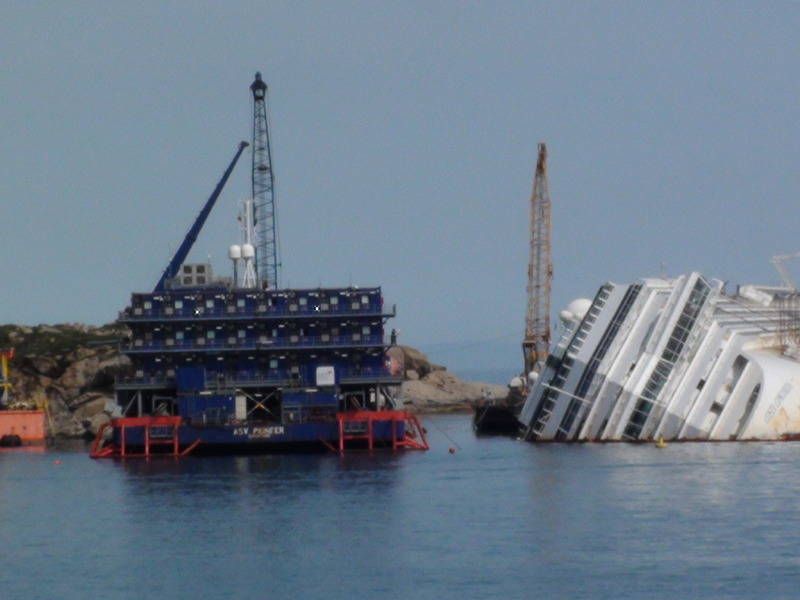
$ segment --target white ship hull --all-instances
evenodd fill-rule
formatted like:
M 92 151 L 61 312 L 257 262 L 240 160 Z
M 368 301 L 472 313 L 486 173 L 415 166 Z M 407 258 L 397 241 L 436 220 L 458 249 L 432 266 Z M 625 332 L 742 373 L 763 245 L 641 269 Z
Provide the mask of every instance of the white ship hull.
M 747 287 L 732 296 L 724 295 L 721 282 L 711 283 L 695 272 L 673 280 L 647 279 L 633 285 L 604 284 L 592 302 L 585 301 L 579 311 L 562 311 L 563 332 L 548 357 L 546 365 L 531 388 L 519 417 L 524 438 L 533 441 L 587 441 L 698 440 L 771 440 L 800 435 L 800 364 L 795 347 L 787 345 L 787 298 L 796 298 L 789 290 Z

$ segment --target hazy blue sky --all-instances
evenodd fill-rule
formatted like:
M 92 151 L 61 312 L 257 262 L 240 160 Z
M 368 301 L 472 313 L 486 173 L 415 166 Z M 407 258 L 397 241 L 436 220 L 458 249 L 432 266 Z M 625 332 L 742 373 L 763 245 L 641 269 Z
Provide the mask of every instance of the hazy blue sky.
M 790 2 L 615 2 L 491 3 L 445 2 L 101 2 L 4 2 L 0 8 L 0 245 L 3 254 L 0 321 L 31 324 L 76 321 L 100 324 L 114 319 L 133 291 L 150 290 L 243 139 L 251 136 L 250 82 L 258 69 L 269 85 L 284 286 L 382 285 L 388 303 L 397 305 L 401 341 L 426 349 L 450 367 L 517 364 L 525 313 L 529 204 L 537 142 L 547 142 L 552 203 L 553 315 L 574 297 L 591 296 L 606 279 L 624 283 L 665 270 L 669 276 L 692 270 L 735 283 L 777 283 L 769 257 L 799 250 L 800 7 Z M 249 190 L 249 154 L 238 166 L 192 254 L 199 260 L 210 254 L 218 272 L 228 272 L 227 247 L 237 240 L 236 204 Z

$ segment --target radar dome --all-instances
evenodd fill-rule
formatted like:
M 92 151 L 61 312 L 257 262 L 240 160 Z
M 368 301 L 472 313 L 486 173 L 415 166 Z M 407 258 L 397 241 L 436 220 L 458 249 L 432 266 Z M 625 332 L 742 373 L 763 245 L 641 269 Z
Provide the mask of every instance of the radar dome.
M 229 258 L 232 260 L 239 260 L 242 256 L 242 250 L 241 246 L 237 245 L 232 245 L 229 249 Z
M 580 298 L 572 301 L 559 315 L 562 321 L 577 320 L 581 320 L 585 317 L 592 305 L 592 301 L 584 298 Z
M 245 244 L 241 246 L 242 253 L 242 257 L 246 259 L 253 258 L 255 254 L 255 250 L 253 244 Z
M 524 382 L 521 376 L 516 376 L 510 380 L 509 387 L 510 387 L 514 389 L 519 389 L 524 387 Z

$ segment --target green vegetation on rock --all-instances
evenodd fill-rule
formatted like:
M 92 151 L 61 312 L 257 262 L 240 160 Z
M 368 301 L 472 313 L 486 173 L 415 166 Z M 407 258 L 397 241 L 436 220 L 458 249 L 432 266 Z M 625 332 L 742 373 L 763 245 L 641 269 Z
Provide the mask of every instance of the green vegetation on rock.
M 96 327 L 76 323 L 72 324 L 25 326 L 8 324 L 0 326 L 0 350 L 14 349 L 14 355 L 9 364 L 10 404 L 25 407 L 46 406 L 51 416 L 48 422 L 52 434 L 69 437 L 90 437 L 104 421 L 108 420 L 114 411 L 114 380 L 120 370 L 128 368 L 129 360 L 118 353 L 118 341 L 131 333 L 127 328 L 117 323 Z
M 116 323 L 108 324 L 101 327 L 95 327 L 83 325 L 77 324 L 41 325 L 30 327 L 10 324 L 0 325 L 0 349 L 5 350 L 13 348 L 14 356 L 11 360 L 11 366 L 20 364 L 24 356 L 50 356 L 70 354 L 79 348 L 101 343 L 107 343 L 116 344 L 122 336 L 127 334 L 127 328 Z

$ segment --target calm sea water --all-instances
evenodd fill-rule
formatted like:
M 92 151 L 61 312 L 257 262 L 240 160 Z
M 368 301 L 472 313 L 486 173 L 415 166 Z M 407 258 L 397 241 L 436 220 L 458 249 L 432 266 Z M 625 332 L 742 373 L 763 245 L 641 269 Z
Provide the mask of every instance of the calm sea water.
M 661 451 L 650 445 L 535 446 L 501 438 L 475 438 L 467 415 L 425 418 L 432 448 L 425 453 L 200 458 L 114 461 L 89 459 L 83 448 L 0 455 L 0 594 L 4 598 L 187 598 L 387 598 L 800 598 L 800 443 L 672 444 Z

